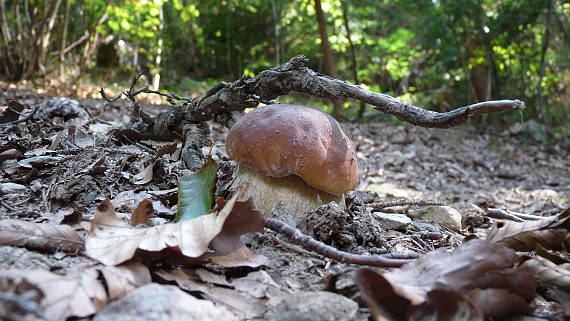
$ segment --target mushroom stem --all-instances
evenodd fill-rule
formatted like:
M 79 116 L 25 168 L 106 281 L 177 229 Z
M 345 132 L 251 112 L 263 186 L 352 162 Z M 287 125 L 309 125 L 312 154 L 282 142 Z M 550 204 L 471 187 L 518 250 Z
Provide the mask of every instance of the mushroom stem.
M 244 166 L 239 166 L 237 177 L 232 186 L 237 187 L 243 185 L 247 185 L 245 195 L 248 198 L 252 198 L 256 208 L 266 217 L 270 217 L 274 206 L 279 202 L 297 218 L 307 211 L 312 210 L 322 205 L 334 201 L 344 207 L 344 199 L 343 195 L 338 196 L 317 189 L 309 185 L 296 175 L 290 175 L 278 178 L 266 176 L 256 171 L 250 169 Z

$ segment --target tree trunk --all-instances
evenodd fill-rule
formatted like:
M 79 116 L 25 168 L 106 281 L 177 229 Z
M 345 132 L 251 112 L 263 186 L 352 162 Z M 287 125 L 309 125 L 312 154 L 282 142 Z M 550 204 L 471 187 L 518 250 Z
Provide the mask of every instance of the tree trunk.
M 281 44 L 280 23 L 280 18 L 279 20 L 280 15 L 278 14 L 277 5 L 275 0 L 271 0 L 272 14 L 274 22 L 274 26 L 275 46 L 275 64 L 280 66 L 281 62 L 280 63 L 281 56 Z
M 551 34 L 551 18 L 553 10 L 552 0 L 548 0 L 548 6 L 545 27 L 545 33 L 543 39 L 543 44 L 541 52 L 540 61 L 540 73 L 538 81 L 537 91 L 536 93 L 540 110 L 540 116 L 546 129 L 550 133 L 551 131 L 550 126 L 546 114 L 545 100 L 542 93 L 543 89 L 542 81 L 543 82 L 546 66 L 546 62 L 545 57 L 548 50 Z
M 51 35 L 59 9 L 61 4 L 62 0 L 57 0 L 57 1 L 48 22 L 47 27 L 42 37 L 41 52 L 40 60 L 39 65 L 40 69 L 44 69 L 44 65 L 46 58 L 47 53 L 49 48 Z M 46 14 L 47 17 L 47 11 Z
M 348 6 L 346 2 L 347 1 L 343 1 L 342 7 L 343 17 L 343 22 L 347 33 L 347 37 L 349 45 L 351 52 L 352 72 L 355 85 L 359 85 L 360 83 L 357 71 L 358 71 L 356 58 L 355 47 L 352 41 L 348 17 Z M 365 103 L 361 101 L 357 115 L 356 119 L 362 119 L 363 115 L 365 111 L 366 105 Z
M 66 6 L 65 10 L 64 19 L 63 33 L 61 42 L 59 55 L 60 61 L 60 78 L 63 79 L 64 77 L 64 69 L 65 51 L 67 39 L 68 27 L 69 23 L 70 7 L 71 3 L 70 0 L 66 0 Z
M 328 38 L 328 35 L 326 27 L 326 21 L 325 14 L 322 9 L 321 2 L 320 0 L 314 0 L 315 10 L 321 42 L 321 52 L 323 56 L 324 64 L 324 72 L 333 78 L 337 77 L 335 64 L 334 61 Z M 342 104 L 337 101 L 333 101 L 333 115 L 337 117 L 342 117 Z
M 153 86 L 154 90 L 159 90 L 160 78 L 160 72 L 161 56 L 163 48 L 163 33 L 164 23 L 163 4 L 160 4 L 160 8 L 159 17 L 160 22 L 158 34 L 158 38 L 157 51 L 155 61 L 155 66 L 157 70 L 154 76 L 153 77 Z

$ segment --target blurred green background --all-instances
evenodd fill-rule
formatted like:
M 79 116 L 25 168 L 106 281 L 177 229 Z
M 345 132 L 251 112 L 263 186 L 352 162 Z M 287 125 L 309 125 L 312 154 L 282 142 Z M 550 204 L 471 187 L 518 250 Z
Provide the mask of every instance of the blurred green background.
M 429 109 L 444 111 L 480 101 L 496 99 L 522 99 L 529 106 L 523 113 L 524 126 L 532 129 L 536 140 L 567 139 L 570 135 L 570 91 L 570 2 L 558 0 L 299 0 L 141 0 L 129 1 L 105 0 L 0 0 L 1 29 L 0 48 L 0 77 L 4 84 L 48 84 L 53 87 L 82 83 L 100 87 L 127 87 L 131 78 L 140 70 L 146 70 L 147 77 L 154 87 L 188 96 L 200 95 L 218 81 L 233 81 L 243 74 L 250 77 L 263 70 L 285 62 L 295 55 L 303 54 L 310 59 L 310 68 Z M 297 96 L 281 99 L 287 101 L 307 102 L 350 119 L 375 120 L 383 117 L 357 102 L 338 103 L 335 110 L 329 102 Z M 522 116 L 514 111 L 477 120 L 484 126 L 500 130 L 519 125 Z

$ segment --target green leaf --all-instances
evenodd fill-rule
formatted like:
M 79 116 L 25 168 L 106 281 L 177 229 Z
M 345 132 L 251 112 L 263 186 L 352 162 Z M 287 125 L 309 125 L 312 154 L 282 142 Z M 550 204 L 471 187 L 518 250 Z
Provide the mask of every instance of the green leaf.
M 218 166 L 214 160 L 209 157 L 207 164 L 197 172 L 183 176 L 179 181 L 178 194 L 178 207 L 176 216 L 174 220 L 179 221 L 189 220 L 205 214 L 211 209 L 213 202 L 213 189 L 215 180 L 215 176 Z

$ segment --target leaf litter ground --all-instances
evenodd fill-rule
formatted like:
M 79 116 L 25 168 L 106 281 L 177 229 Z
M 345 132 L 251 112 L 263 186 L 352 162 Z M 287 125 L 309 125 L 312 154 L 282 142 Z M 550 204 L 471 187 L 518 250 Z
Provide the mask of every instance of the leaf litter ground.
M 483 309 L 472 306 L 481 300 L 480 286 L 464 286 L 458 281 L 446 287 L 446 292 L 434 285 L 412 287 L 405 271 L 394 270 L 382 280 L 357 266 L 335 262 L 290 243 L 286 238 L 269 231 L 241 237 L 251 251 L 240 256 L 240 262 L 221 254 L 216 262 L 178 268 L 155 261 L 144 266 L 126 257 L 116 267 L 103 265 L 85 255 L 81 241 L 90 229 L 97 206 L 108 197 L 121 223 L 113 228 L 122 229 L 143 200 L 153 217 L 134 220 L 156 226 L 172 221 L 176 212 L 178 178 L 185 172 L 178 159 L 179 145 L 143 139 L 119 124 L 130 122 L 130 111 L 126 103 L 86 99 L 71 104 L 68 98 L 53 98 L 22 91 L 1 91 L 0 107 L 8 105 L 8 98 L 28 106 L 42 106 L 33 120 L 10 127 L 0 127 L 0 187 L 0 280 L 10 280 L 5 291 L 37 308 L 3 304 L 4 318 L 11 312 L 16 321 L 20 315 L 46 312 L 53 320 L 62 320 L 70 316 L 118 320 L 130 300 L 155 300 L 159 293 L 193 302 L 197 298 L 214 302 L 216 310 L 206 303 L 197 318 L 224 316 L 228 319 L 254 319 L 295 320 L 309 315 L 322 320 L 364 320 L 382 315 L 396 320 L 404 316 L 415 318 L 440 308 L 437 302 L 443 298 L 457 302 L 454 314 L 469 312 L 473 319 L 485 317 L 504 317 L 498 310 L 543 317 L 559 317 L 568 312 L 563 299 L 568 297 L 568 288 L 559 282 L 551 287 L 537 275 L 548 294 L 533 299 L 525 288 L 514 298 L 494 289 L 491 297 L 505 302 L 503 306 Z M 467 127 L 440 130 L 371 123 L 366 124 L 344 123 L 343 127 L 355 143 L 360 167 L 360 185 L 346 197 L 349 212 L 332 203 L 302 217 L 296 226 L 318 240 L 342 250 L 358 254 L 380 254 L 390 252 L 411 252 L 421 256 L 439 249 L 435 261 L 452 259 L 443 255 L 466 241 L 465 236 L 486 238 L 496 220 L 487 215 L 487 208 L 497 208 L 507 213 L 548 216 L 561 212 L 570 205 L 570 181 L 568 152 L 558 148 L 531 144 L 506 135 L 488 135 Z M 544 249 L 556 266 L 528 261 L 560 279 L 568 279 L 568 253 L 557 245 L 567 240 L 567 227 L 551 226 L 557 222 L 538 222 L 524 231 L 519 226 L 493 232 L 496 238 L 522 242 L 528 246 L 516 249 L 530 254 L 543 239 L 554 240 Z M 220 164 L 218 188 L 222 189 L 233 168 L 224 151 L 225 128 L 210 123 L 215 144 L 213 156 Z M 529 274 L 513 268 L 521 262 L 514 258 L 496 269 L 523 280 Z M 402 311 L 392 311 L 378 304 L 377 295 L 402 301 Z M 240 263 L 253 257 L 254 253 L 270 259 L 264 266 Z M 532 242 L 522 233 L 539 230 L 547 234 Z M 48 285 L 61 286 L 68 299 L 54 298 L 55 288 Z M 38 296 L 34 297 L 19 289 L 31 282 Z M 490 246 L 484 244 L 463 249 L 481 250 L 483 259 Z M 175 285 L 179 288 L 150 286 L 149 270 L 155 283 Z M 176 307 L 179 317 L 189 313 L 184 307 Z M 460 214 L 460 222 L 453 221 L 454 210 Z M 24 283 L 22 274 L 34 269 Z M 362 284 L 381 284 L 370 290 Z M 481 276 L 467 273 L 462 280 Z M 438 208 L 437 219 L 428 218 Z M 57 300 L 57 304 L 46 304 L 47 299 Z M 106 251 L 112 249 L 107 235 Z M 292 222 L 284 213 L 279 219 Z M 448 214 L 451 221 L 439 220 Z M 173 309 L 163 300 L 164 309 Z M 136 313 L 144 320 L 144 310 Z

